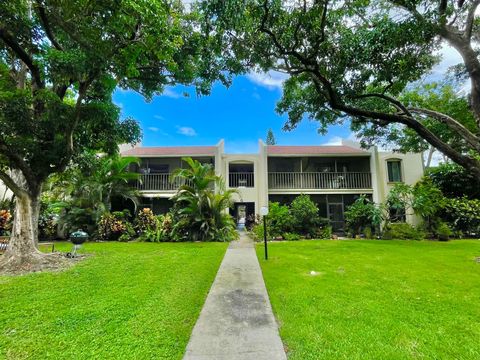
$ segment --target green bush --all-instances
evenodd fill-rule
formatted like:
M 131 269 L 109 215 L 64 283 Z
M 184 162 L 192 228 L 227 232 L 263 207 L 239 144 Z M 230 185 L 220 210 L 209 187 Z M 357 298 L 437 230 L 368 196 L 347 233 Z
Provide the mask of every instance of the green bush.
M 38 223 L 39 233 L 39 239 L 44 240 L 51 240 L 57 238 L 57 230 L 58 216 L 55 214 L 46 212 L 39 215 Z
M 316 230 L 320 225 L 320 221 L 319 210 L 316 204 L 311 200 L 310 196 L 305 194 L 301 194 L 295 198 L 292 202 L 290 207 L 290 211 L 292 222 L 292 226 L 295 232 L 306 235 L 314 236 Z
M 332 228 L 330 225 L 326 225 L 324 226 L 316 229 L 316 233 L 315 233 L 314 237 L 320 239 L 331 239 L 332 237 Z
M 378 229 L 384 218 L 384 213 L 381 207 L 378 206 L 364 195 L 361 195 L 353 204 L 348 207 L 344 214 L 346 229 L 354 235 L 360 235 L 367 228 L 374 229 Z
M 289 207 L 285 205 L 281 205 L 277 202 L 269 202 L 269 213 L 267 217 L 267 227 L 269 236 L 276 237 L 283 236 L 284 233 L 293 231 L 292 224 L 293 220 L 290 211 Z M 263 233 L 261 234 L 262 238 L 263 238 Z M 263 224 L 262 227 L 263 230 Z
M 422 230 L 411 225 L 407 223 L 391 223 L 387 224 L 384 230 L 382 238 L 387 240 L 398 239 L 402 239 L 421 240 L 425 238 L 426 234 Z
M 478 180 L 473 173 L 467 170 L 461 166 L 454 163 L 445 163 L 428 170 L 426 175 L 442 192 L 446 196 L 452 198 L 459 198 L 466 197 L 470 199 L 480 199 L 480 185 Z
M 287 232 L 283 234 L 283 239 L 287 241 L 296 241 L 301 239 L 301 235 L 300 235 L 296 233 L 291 233 Z
M 365 227 L 363 231 L 363 234 L 366 239 L 372 239 L 373 237 L 373 233 L 371 228 L 369 227 Z
M 142 208 L 138 213 L 134 221 L 134 226 L 136 231 L 138 235 L 142 235 L 144 233 L 148 230 L 155 230 L 158 226 L 158 219 L 150 208 Z
M 259 241 L 263 240 L 264 232 L 264 228 L 263 223 L 259 223 L 255 225 L 254 225 L 251 230 L 251 235 L 253 236 L 254 240 Z
M 161 228 L 156 228 L 158 229 L 147 229 L 142 235 L 140 239 L 147 242 L 160 242 L 167 241 L 169 238 Z
M 461 231 L 468 234 L 478 234 L 480 231 L 480 200 L 476 199 L 471 200 L 464 197 L 464 198 L 447 199 L 444 211 L 442 218 L 450 224 L 457 231 Z
M 436 234 L 439 240 L 448 240 L 453 234 L 453 233 L 449 226 L 445 222 L 441 222 L 436 229 Z
M 128 211 L 122 212 L 106 213 L 101 217 L 97 227 L 97 233 L 99 238 L 103 240 L 118 240 L 123 235 L 127 235 L 130 239 L 135 235 L 135 231 L 131 223 L 127 221 Z M 123 240 L 127 237 L 123 237 L 122 241 Z

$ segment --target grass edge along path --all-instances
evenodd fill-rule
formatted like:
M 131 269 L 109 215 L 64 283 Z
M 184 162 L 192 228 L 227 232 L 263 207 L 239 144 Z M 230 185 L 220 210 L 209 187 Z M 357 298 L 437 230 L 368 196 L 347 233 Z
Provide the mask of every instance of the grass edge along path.
M 480 359 L 480 353 L 480 264 L 474 260 L 480 255 L 480 240 L 458 240 L 449 242 L 350 240 L 344 241 L 306 241 L 270 243 L 269 260 L 264 261 L 263 246 L 257 245 L 257 253 L 274 312 L 280 326 L 280 335 L 287 348 L 290 360 L 333 359 Z
M 14 277 L 0 276 L 0 358 L 13 359 L 83 359 L 99 358 L 104 359 L 181 359 L 192 330 L 228 245 L 224 243 L 111 243 L 86 243 L 81 251 L 94 254 L 66 271 L 55 273 L 40 273 Z M 56 246 L 60 250 L 69 251 L 72 244 L 64 243 Z

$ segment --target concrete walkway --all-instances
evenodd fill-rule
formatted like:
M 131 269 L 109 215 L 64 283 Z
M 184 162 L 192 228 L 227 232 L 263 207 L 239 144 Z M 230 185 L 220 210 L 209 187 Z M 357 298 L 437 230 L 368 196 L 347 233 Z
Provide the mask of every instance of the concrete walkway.
M 245 360 L 249 359 L 258 360 L 287 360 L 273 314 L 259 264 L 256 256 L 253 242 L 245 233 L 241 232 L 239 241 L 232 242 L 227 250 L 214 282 L 193 331 L 185 353 L 184 360 Z

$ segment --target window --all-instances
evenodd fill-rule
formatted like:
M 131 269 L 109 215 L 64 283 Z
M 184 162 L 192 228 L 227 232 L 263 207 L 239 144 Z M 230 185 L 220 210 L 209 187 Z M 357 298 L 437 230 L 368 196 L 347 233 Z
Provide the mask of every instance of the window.
M 391 182 L 402 182 L 401 164 L 401 160 L 389 160 L 388 162 L 387 160 L 388 177 L 388 181 Z
M 405 208 L 400 208 L 391 206 L 389 209 L 389 218 L 391 222 L 406 222 L 406 215 Z

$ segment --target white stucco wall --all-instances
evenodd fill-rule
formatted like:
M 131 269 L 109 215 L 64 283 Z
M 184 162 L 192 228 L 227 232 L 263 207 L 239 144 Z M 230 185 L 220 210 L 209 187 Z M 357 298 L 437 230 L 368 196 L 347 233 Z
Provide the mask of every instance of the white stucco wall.
M 421 154 L 413 153 L 409 153 L 405 154 L 388 152 L 378 152 L 377 161 L 376 177 L 378 182 L 378 202 L 385 202 L 389 192 L 395 184 L 388 181 L 388 175 L 387 164 L 388 160 L 401 160 L 401 170 L 402 182 L 409 185 L 413 185 L 421 179 L 424 174 L 424 168 Z M 414 224 L 419 224 L 421 220 L 418 216 L 408 215 L 412 213 L 411 209 L 407 209 L 407 222 Z
M 0 181 L 0 200 L 9 199 L 12 197 L 13 193 L 6 187 L 4 183 Z

